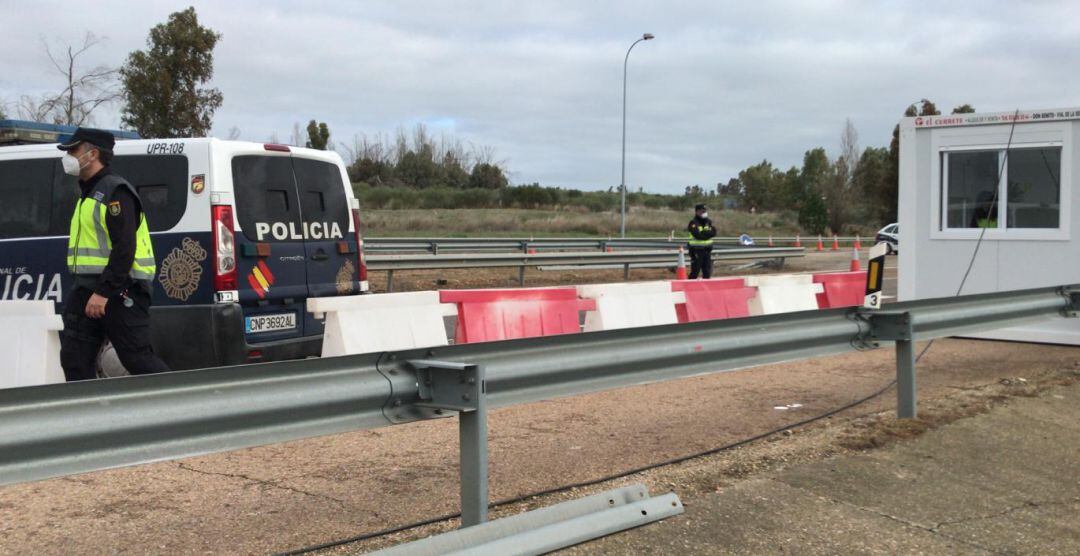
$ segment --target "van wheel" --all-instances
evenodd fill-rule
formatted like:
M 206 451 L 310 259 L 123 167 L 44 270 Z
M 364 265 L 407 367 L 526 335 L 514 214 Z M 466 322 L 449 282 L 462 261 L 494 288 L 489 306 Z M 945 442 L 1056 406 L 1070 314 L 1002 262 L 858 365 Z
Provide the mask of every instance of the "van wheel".
M 99 353 L 97 361 L 97 374 L 99 378 L 113 378 L 131 375 L 123 366 L 120 361 L 111 342 L 106 342 Z

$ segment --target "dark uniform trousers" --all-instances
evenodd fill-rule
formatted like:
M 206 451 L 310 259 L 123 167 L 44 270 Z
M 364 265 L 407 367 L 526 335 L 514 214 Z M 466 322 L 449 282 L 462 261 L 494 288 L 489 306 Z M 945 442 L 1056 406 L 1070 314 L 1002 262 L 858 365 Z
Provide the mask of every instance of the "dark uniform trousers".
M 712 246 L 706 246 L 702 247 L 692 246 L 689 249 L 691 261 L 691 270 L 689 275 L 689 279 L 696 279 L 700 276 L 706 279 L 711 278 L 713 265 L 711 256 Z
M 103 318 L 91 319 L 85 315 L 85 306 L 93 292 L 85 287 L 77 286 L 68 294 L 62 317 L 64 326 L 61 336 L 61 364 L 68 382 L 96 378 L 98 355 L 106 338 L 112 343 L 123 366 L 132 374 L 146 374 L 168 371 L 168 366 L 154 354 L 151 348 L 149 326 L 150 294 L 138 285 L 129 288 L 127 295 L 131 301 L 130 307 L 126 306 L 124 297 L 117 295 L 109 298 Z

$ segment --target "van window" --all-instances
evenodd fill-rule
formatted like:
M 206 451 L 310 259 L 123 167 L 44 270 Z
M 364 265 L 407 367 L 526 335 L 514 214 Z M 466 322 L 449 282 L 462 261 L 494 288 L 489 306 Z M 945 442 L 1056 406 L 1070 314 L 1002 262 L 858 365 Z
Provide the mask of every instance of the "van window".
M 0 239 L 43 236 L 49 233 L 52 202 L 53 166 L 55 158 L 32 159 L 0 161 Z
M 187 157 L 182 155 L 127 155 L 115 157 L 111 164 L 113 171 L 124 178 L 136 188 L 145 211 L 150 231 L 160 231 L 172 229 L 181 219 L 186 209 L 188 195 L 187 191 L 189 174 Z
M 124 155 L 115 157 L 110 164 L 111 171 L 125 179 L 136 188 L 148 221 L 148 227 L 151 232 L 169 230 L 179 222 L 187 207 L 188 160 L 184 155 Z M 67 235 L 69 231 L 69 222 L 76 202 L 80 194 L 77 178 L 65 174 L 58 159 L 56 159 L 54 169 L 56 180 L 53 187 L 54 203 L 50 235 Z
M 310 223 L 318 222 L 326 225 L 322 228 L 328 231 L 333 229 L 340 230 L 342 237 L 329 239 L 343 239 L 349 225 L 349 208 L 339 167 L 333 163 L 294 157 L 293 164 L 301 202 L 301 211 L 304 221 Z
M 232 161 L 233 184 L 235 193 L 237 217 L 244 234 L 249 240 L 263 242 L 288 240 L 294 232 L 299 233 L 302 229 L 291 160 L 287 157 L 276 157 L 255 155 L 235 156 Z
M 49 159 L 53 166 L 52 177 L 52 198 L 51 221 L 49 225 L 48 236 L 67 236 L 70 231 L 70 223 L 76 203 L 80 195 L 80 189 L 76 178 L 66 174 L 59 159 Z

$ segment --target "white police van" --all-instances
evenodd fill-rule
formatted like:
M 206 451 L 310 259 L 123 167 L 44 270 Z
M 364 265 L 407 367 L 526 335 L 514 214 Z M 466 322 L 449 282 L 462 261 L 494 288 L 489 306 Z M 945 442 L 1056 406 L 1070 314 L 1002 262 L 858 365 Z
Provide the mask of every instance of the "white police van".
M 170 367 L 176 370 L 313 356 L 321 352 L 323 324 L 305 311 L 306 298 L 358 294 L 368 291 L 357 207 L 341 156 L 332 152 L 278 145 L 200 138 L 117 141 L 111 169 L 134 185 L 142 200 L 151 232 L 158 271 L 154 284 L 151 328 L 154 350 Z M 58 311 L 71 284 L 65 263 L 69 222 L 79 191 L 76 179 L 65 174 L 55 144 L 0 147 L 0 300 L 49 299 L 56 302 Z

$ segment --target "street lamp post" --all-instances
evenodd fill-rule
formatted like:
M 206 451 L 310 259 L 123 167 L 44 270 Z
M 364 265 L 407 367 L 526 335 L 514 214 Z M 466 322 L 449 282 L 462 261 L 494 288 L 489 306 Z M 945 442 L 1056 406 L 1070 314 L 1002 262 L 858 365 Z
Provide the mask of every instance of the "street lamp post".
M 654 35 L 645 32 L 642 37 L 631 44 L 627 51 L 624 61 L 623 90 L 622 138 L 622 164 L 620 185 L 621 195 L 621 214 L 620 237 L 625 238 L 626 228 L 626 205 L 627 195 L 625 179 L 626 153 L 626 117 L 627 95 L 627 70 L 628 58 L 633 47 L 640 42 L 653 39 Z

